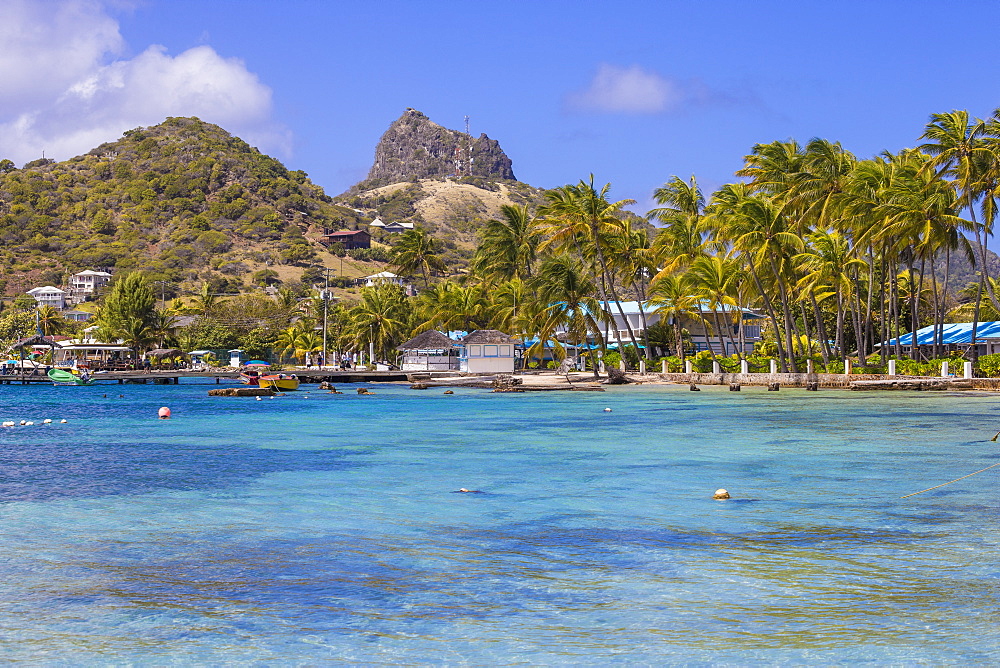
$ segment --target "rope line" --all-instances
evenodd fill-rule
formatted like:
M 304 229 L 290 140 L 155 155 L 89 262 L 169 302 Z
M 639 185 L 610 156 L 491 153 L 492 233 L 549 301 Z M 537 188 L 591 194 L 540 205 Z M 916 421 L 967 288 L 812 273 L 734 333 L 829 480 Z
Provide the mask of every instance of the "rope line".
M 947 482 L 936 486 L 913 493 L 900 497 L 902 499 L 910 497 L 942 487 L 958 481 L 986 471 L 995 467 L 1000 466 L 1000 462 L 999 462 L 985 468 Z

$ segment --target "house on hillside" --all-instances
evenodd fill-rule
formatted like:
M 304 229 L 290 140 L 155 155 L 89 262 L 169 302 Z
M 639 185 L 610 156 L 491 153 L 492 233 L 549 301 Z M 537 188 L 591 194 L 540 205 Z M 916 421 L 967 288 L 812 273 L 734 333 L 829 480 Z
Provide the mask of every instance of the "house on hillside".
M 324 234 L 321 241 L 324 245 L 329 246 L 335 243 L 341 243 L 346 250 L 359 249 L 363 248 L 365 249 L 370 248 L 371 242 L 371 236 L 366 230 L 338 230 L 340 231 L 330 232 Z
M 389 271 L 383 271 L 378 273 L 356 279 L 357 286 L 371 287 L 377 284 L 389 283 L 405 287 L 408 285 L 406 279 Z
M 371 228 L 384 229 L 387 225 L 377 216 L 372 222 L 367 225 Z
M 402 344 L 396 349 L 403 353 L 400 368 L 404 371 L 446 371 L 459 369 L 459 348 L 458 344 L 442 332 L 435 330 L 428 330 Z
M 92 318 L 94 314 L 86 311 L 71 309 L 72 310 L 67 310 L 62 313 L 63 317 L 67 320 L 75 322 L 85 322 Z
M 459 367 L 460 371 L 471 373 L 513 373 L 515 365 L 516 351 L 521 342 L 517 339 L 497 330 L 476 330 L 464 337 L 459 343 Z
M 34 298 L 37 306 L 51 306 L 62 311 L 66 306 L 67 292 L 53 286 L 43 286 L 27 291 L 27 294 Z
M 74 300 L 79 301 L 83 301 L 90 297 L 94 296 L 99 290 L 105 287 L 110 283 L 112 276 L 109 272 L 90 270 L 89 269 L 77 273 L 71 276 L 69 283 L 69 293 Z
M 388 233 L 399 233 L 414 229 L 414 224 L 411 222 L 397 222 L 399 221 L 385 224 L 384 231 Z

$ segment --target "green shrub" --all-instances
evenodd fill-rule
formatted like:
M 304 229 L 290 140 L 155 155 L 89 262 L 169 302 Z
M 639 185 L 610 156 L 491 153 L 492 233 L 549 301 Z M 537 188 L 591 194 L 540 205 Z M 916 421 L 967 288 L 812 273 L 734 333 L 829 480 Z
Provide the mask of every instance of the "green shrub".
M 983 376 L 993 378 L 1000 377 L 1000 353 L 986 355 L 979 357 L 978 362 L 977 371 Z

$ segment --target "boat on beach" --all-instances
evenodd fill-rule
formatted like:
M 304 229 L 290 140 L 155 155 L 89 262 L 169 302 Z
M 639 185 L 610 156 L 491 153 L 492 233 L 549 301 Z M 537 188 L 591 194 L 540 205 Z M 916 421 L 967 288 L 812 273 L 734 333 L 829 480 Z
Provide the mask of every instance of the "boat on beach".
M 259 376 L 258 383 L 259 387 L 263 389 L 271 389 L 277 391 L 293 391 L 298 389 L 300 382 L 297 376 L 293 375 L 279 374 Z

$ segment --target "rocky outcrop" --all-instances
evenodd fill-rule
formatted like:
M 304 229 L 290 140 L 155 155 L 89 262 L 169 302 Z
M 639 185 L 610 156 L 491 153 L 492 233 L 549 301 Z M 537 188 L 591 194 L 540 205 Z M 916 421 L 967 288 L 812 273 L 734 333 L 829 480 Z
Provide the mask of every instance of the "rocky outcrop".
M 356 186 L 356 190 L 369 189 L 385 185 L 424 178 L 438 178 L 448 176 L 484 178 L 494 180 L 515 180 L 511 161 L 500 147 L 499 143 L 483 134 L 476 138 L 462 132 L 448 129 L 431 121 L 425 114 L 413 109 L 407 109 L 402 116 L 391 124 L 376 146 L 375 161 L 366 180 Z

